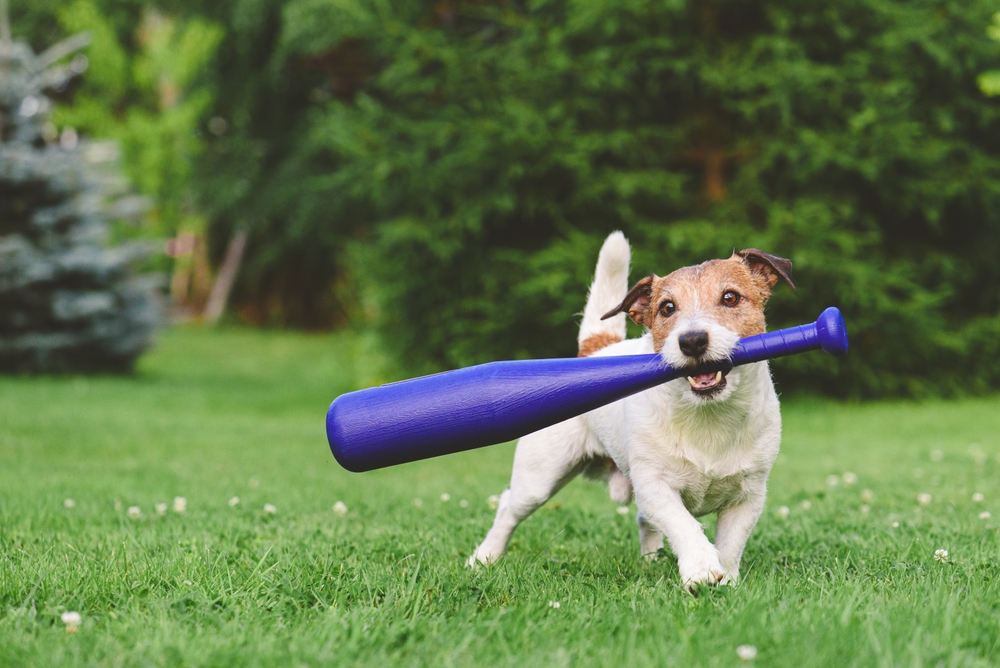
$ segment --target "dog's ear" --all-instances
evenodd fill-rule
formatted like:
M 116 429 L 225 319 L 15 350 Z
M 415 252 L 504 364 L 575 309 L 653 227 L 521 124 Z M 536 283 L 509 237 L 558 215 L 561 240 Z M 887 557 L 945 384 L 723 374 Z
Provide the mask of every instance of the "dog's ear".
M 790 260 L 751 248 L 736 252 L 753 274 L 758 274 L 764 277 L 769 287 L 773 288 L 778 282 L 782 278 L 794 291 L 795 287 L 791 279 L 792 264 Z
M 620 304 L 601 317 L 602 321 L 622 312 L 626 312 L 635 323 L 641 325 L 646 325 L 646 317 L 651 297 L 652 284 L 656 276 L 651 274 L 638 282 L 627 294 Z

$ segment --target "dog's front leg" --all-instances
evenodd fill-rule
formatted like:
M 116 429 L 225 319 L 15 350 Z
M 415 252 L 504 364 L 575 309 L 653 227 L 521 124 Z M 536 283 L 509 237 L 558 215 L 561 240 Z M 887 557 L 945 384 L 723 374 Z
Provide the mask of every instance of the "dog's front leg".
M 762 512 L 766 493 L 766 483 L 762 480 L 747 490 L 748 495 L 741 503 L 719 511 L 716 533 L 716 545 L 720 560 L 725 570 L 724 585 L 738 581 L 741 558 L 750 535 Z
M 633 467 L 633 483 L 637 505 L 644 520 L 664 534 L 673 552 L 677 556 L 680 575 L 684 586 L 690 589 L 699 584 L 717 584 L 725 575 L 717 551 L 705 535 L 702 527 L 686 508 L 680 495 L 667 481 L 667 477 L 662 471 L 646 471 L 637 474 L 637 469 Z

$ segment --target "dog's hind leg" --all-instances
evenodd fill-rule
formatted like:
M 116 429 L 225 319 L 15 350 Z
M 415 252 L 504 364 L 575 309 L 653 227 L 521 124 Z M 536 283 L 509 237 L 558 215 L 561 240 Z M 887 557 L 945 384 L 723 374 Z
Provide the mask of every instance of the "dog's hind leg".
M 468 565 L 473 566 L 477 563 L 492 563 L 505 554 L 512 533 L 520 523 L 549 499 L 584 468 L 587 459 L 583 452 L 586 439 L 586 426 L 582 418 L 574 418 L 526 436 L 519 441 L 515 454 L 510 487 L 501 496 L 492 528 L 468 560 Z

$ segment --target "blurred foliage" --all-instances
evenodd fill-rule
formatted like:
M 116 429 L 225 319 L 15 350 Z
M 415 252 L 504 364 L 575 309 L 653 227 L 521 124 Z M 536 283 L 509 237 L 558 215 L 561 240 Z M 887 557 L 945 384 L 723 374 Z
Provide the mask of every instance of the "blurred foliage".
M 53 121 L 59 128 L 72 127 L 83 135 L 116 139 L 123 150 L 123 165 L 129 178 L 141 192 L 153 197 L 153 209 L 148 213 L 141 236 L 171 236 L 180 228 L 199 230 L 205 226 L 191 197 L 192 162 L 202 149 L 200 128 L 212 104 L 212 90 L 200 84 L 199 76 L 213 57 L 224 32 L 221 27 L 197 16 L 180 21 L 163 13 L 149 2 L 112 0 L 72 0 L 68 2 L 44 2 L 20 3 L 15 1 L 12 11 L 13 25 L 26 33 L 33 45 L 53 37 L 87 31 L 91 41 L 85 52 L 89 60 L 88 74 L 70 90 L 63 91 L 63 102 L 53 114 Z
M 777 291 L 768 311 L 772 328 L 809 321 L 830 304 L 843 308 L 852 334 L 853 352 L 844 360 L 804 354 L 776 365 L 782 384 L 853 396 L 979 392 L 1000 384 L 1000 106 L 978 88 L 998 62 L 994 3 L 986 0 L 818 0 L 804 7 L 800 2 L 537 0 L 486 3 L 461 0 L 165 0 L 159 8 L 182 25 L 226 26 L 216 51 L 187 89 L 212 91 L 195 141 L 204 143 L 192 181 L 206 216 L 216 259 L 237 227 L 251 230 L 250 246 L 234 297 L 242 317 L 255 322 L 317 327 L 348 322 L 375 325 L 392 355 L 419 371 L 505 358 L 574 354 L 575 327 L 600 243 L 611 230 L 622 228 L 634 244 L 634 277 L 730 254 L 734 248 L 754 246 L 792 258 L 799 291 Z M 149 16 L 139 3 L 94 2 L 132 59 L 145 47 L 123 27 Z M 125 106 L 148 86 L 130 83 Z
M 323 59 L 288 53 L 282 42 L 282 2 L 275 0 L 177 0 L 182 10 L 226 26 L 227 31 L 205 80 L 215 93 L 213 117 L 220 120 L 203 155 L 199 156 L 197 182 L 203 208 L 212 221 L 209 239 L 214 260 L 220 261 L 229 240 L 238 228 L 250 229 L 248 247 L 231 303 L 246 322 L 316 328 L 342 324 L 352 319 L 357 298 L 350 287 L 344 250 L 350 231 L 364 229 L 375 223 L 369 214 L 352 211 L 339 193 L 329 191 L 324 181 L 336 167 L 310 148 L 309 132 L 317 114 L 321 114 L 322 86 L 329 77 Z M 339 31 L 339 19 L 318 29 Z M 344 11 L 355 11 L 348 2 Z
M 623 229 L 635 245 L 634 275 L 668 271 L 752 245 L 794 260 L 799 292 L 777 292 L 769 310 L 772 327 L 809 321 L 827 304 L 843 308 L 853 336 L 854 352 L 841 362 L 813 354 L 780 363 L 780 380 L 844 395 L 915 394 L 979 390 L 999 384 L 1000 285 L 1000 107 L 980 94 L 976 76 L 996 61 L 996 48 L 984 31 L 995 8 L 991 2 L 819 1 L 804 10 L 797 2 L 609 2 L 544 0 L 528 3 L 399 3 L 297 0 L 284 7 L 282 34 L 272 62 L 324 64 L 326 76 L 294 157 L 301 201 L 290 202 L 288 227 L 345 260 L 340 244 L 353 237 L 350 266 L 390 350 L 411 364 L 444 368 L 506 357 L 574 354 L 575 324 L 600 242 L 611 229 Z
M 984 94 L 991 97 L 1000 95 L 1000 70 L 991 70 L 981 74 L 978 79 L 979 85 Z M 990 38 L 995 41 L 1000 42 L 1000 12 L 993 14 L 992 21 L 986 32 Z

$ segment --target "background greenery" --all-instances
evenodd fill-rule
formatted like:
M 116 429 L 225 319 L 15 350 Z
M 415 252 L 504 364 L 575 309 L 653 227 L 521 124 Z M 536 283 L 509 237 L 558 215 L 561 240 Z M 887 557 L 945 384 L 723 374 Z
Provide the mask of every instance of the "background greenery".
M 681 589 L 673 557 L 649 563 L 639 560 L 633 507 L 623 516 L 600 485 L 582 480 L 572 483 L 518 529 L 510 554 L 494 567 L 469 570 L 462 563 L 493 520 L 487 497 L 500 492 L 508 478 L 512 448 L 506 445 L 359 475 L 338 468 L 325 445 L 322 414 L 333 395 L 357 386 L 355 338 L 234 330 L 172 329 L 131 378 L 6 378 L 0 385 L 0 656 L 5 666 L 297 666 L 301 665 L 512 666 L 610 665 L 649 666 L 992 666 L 1000 650 L 1000 568 L 996 559 L 1000 447 L 996 432 L 997 398 L 866 405 L 785 401 L 783 451 L 770 478 L 768 506 L 748 545 L 742 585 L 688 595 Z M 65 611 L 78 611 L 84 620 L 77 634 L 68 634 L 59 616 Z M 746 643 L 759 649 L 756 664 L 742 664 L 735 649 Z M 169 510 L 175 495 L 187 498 L 186 513 Z M 932 558 L 937 549 L 949 550 L 946 563 Z M 332 510 L 338 500 L 349 509 L 342 517 Z M 142 510 L 138 520 L 126 515 L 133 504 Z
M 122 138 L 139 186 L 156 196 L 167 228 L 177 228 L 186 214 L 206 222 L 216 259 L 238 227 L 251 230 L 250 246 L 234 299 L 237 314 L 251 322 L 312 327 L 353 325 L 380 331 L 386 348 L 412 373 L 502 358 L 574 354 L 575 325 L 599 243 L 610 230 L 623 229 L 636 247 L 634 273 L 661 272 L 753 245 L 793 259 L 799 292 L 778 292 L 769 311 L 772 327 L 805 322 L 829 304 L 844 310 L 855 347 L 843 362 L 803 355 L 782 366 L 782 385 L 854 397 L 979 392 L 1000 386 L 1000 101 L 984 95 L 1000 53 L 988 30 L 996 3 L 985 1 L 818 0 L 807 7 L 790 0 L 688 2 L 536 0 L 523 2 L 312 0 L 14 2 L 14 25 L 38 42 L 84 27 L 101 36 L 91 49 L 92 71 L 60 119 Z
M 996 549 L 1000 458 L 996 397 L 863 404 L 809 401 L 804 390 L 856 396 L 979 393 L 999 384 L 997 99 L 989 97 L 1000 57 L 993 3 L 864 0 L 663 2 L 542 0 L 492 3 L 355 0 L 13 0 L 14 33 L 40 49 L 81 28 L 92 34 L 87 76 L 59 94 L 58 124 L 120 141 L 132 179 L 156 204 L 138 235 L 206 232 L 217 260 L 236 229 L 249 229 L 251 243 L 233 302 L 237 316 L 252 323 L 342 329 L 334 336 L 244 329 L 171 328 L 131 377 L 6 377 L 0 384 L 0 656 L 4 665 L 742 665 L 735 648 L 755 645 L 758 665 L 994 665 L 1000 642 Z M 324 442 L 322 414 L 334 396 L 399 374 L 507 357 L 573 354 L 574 326 L 601 239 L 619 227 L 635 242 L 635 277 L 756 245 L 794 259 L 799 292 L 778 291 L 769 314 L 772 326 L 804 322 L 832 303 L 845 309 L 852 333 L 853 354 L 838 363 L 816 353 L 774 363 L 784 399 L 784 444 L 770 481 L 769 503 L 748 547 L 742 584 L 688 595 L 679 587 L 675 561 L 639 561 L 633 509 L 622 515 L 599 485 L 575 481 L 520 528 L 507 558 L 490 568 L 467 570 L 463 561 L 492 521 L 489 495 L 501 492 L 509 475 L 511 444 L 356 476 L 337 468 Z M 69 635 L 59 616 L 79 611 L 82 628 Z M 168 509 L 177 496 L 187 498 L 185 513 Z

